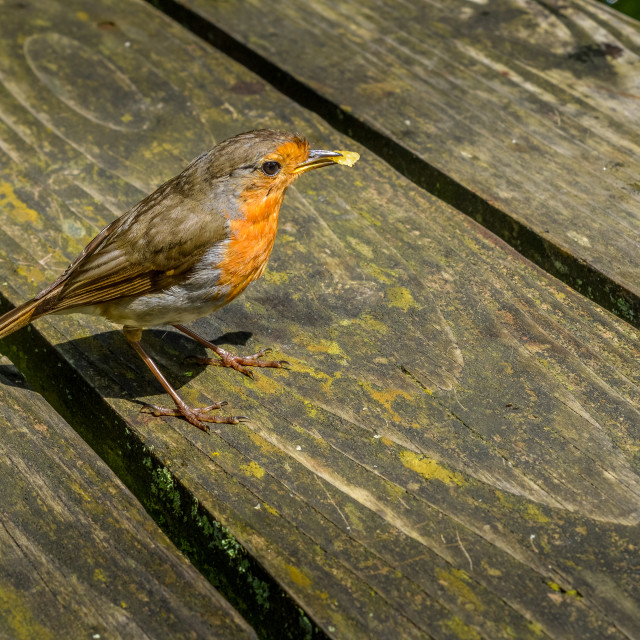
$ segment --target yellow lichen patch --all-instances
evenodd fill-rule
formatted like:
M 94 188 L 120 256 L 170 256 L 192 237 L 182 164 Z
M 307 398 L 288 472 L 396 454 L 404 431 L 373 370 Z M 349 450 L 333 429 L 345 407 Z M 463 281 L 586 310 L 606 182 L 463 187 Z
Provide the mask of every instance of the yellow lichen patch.
M 26 222 L 35 223 L 38 219 L 38 212 L 30 208 L 18 198 L 11 184 L 6 182 L 0 182 L 0 208 L 3 214 L 8 213 L 9 216 L 19 222 Z
M 345 501 L 340 507 L 346 521 L 344 525 L 350 527 L 349 531 L 353 532 L 358 530 L 362 531 L 368 529 L 366 528 L 371 525 L 367 519 L 369 517 L 366 512 L 363 512 L 360 505 L 353 504 Z
M 156 158 L 163 153 L 175 151 L 174 147 L 171 143 L 167 142 L 154 141 L 149 145 L 143 149 L 142 154 L 145 158 L 150 159 Z
M 401 396 L 408 400 L 411 400 L 411 395 L 406 392 L 399 389 L 393 389 L 395 388 L 378 390 L 374 389 L 372 385 L 368 383 L 362 382 L 361 384 L 373 399 L 385 407 L 389 411 L 393 413 L 392 404 L 398 396 Z
M 77 498 L 81 498 L 89 505 L 95 505 L 95 501 L 93 495 L 84 490 L 83 486 L 74 480 L 68 480 L 66 486 L 69 491 Z
M 329 392 L 332 385 L 334 381 L 339 379 L 342 377 L 342 373 L 340 371 L 336 371 L 333 376 L 334 377 L 328 377 L 330 378 L 321 384 L 322 388 L 325 392 Z
M 278 381 L 264 375 L 260 375 L 252 379 L 246 376 L 244 381 L 246 387 L 257 389 L 263 393 L 274 394 L 282 392 L 282 388 Z M 246 384 L 248 382 L 251 384 Z
M 563 589 L 560 585 L 552 581 L 548 581 L 547 584 L 552 590 L 563 594 L 564 595 L 572 597 L 580 598 L 582 597 L 579 592 L 575 589 L 571 589 L 567 590 Z
M 324 372 L 318 371 L 310 366 L 305 362 L 289 355 L 287 359 L 290 363 L 293 369 L 300 372 L 305 373 L 316 379 L 324 380 L 324 383 L 330 386 L 333 381 L 332 377 Z
M 327 353 L 331 355 L 339 355 L 343 357 L 346 357 L 344 353 L 341 349 L 339 345 L 334 341 L 324 340 L 319 340 L 314 343 L 306 345 L 308 350 L 312 352 L 320 352 Z
M 288 282 L 290 276 L 285 272 L 276 272 L 271 270 L 267 270 L 264 274 L 265 280 L 270 283 L 277 285 Z
M 542 626 L 538 623 L 537 622 L 529 621 L 527 624 L 528 627 L 534 635 L 538 637 L 542 637 L 544 634 L 545 636 Z
M 420 305 L 416 302 L 408 289 L 404 287 L 393 287 L 388 289 L 386 293 L 389 300 L 389 307 L 397 307 L 406 312 L 410 307 L 420 308 Z
M 447 484 L 455 484 L 460 486 L 465 484 L 464 477 L 458 473 L 447 469 L 438 464 L 435 460 L 408 450 L 405 450 L 399 453 L 403 465 L 419 474 L 426 479 L 431 480 L 435 479 Z
M 466 624 L 459 617 L 455 616 L 445 621 L 445 625 L 452 631 L 455 637 L 461 640 L 481 640 L 482 637 L 471 627 Z
M 457 597 L 460 605 L 471 608 L 477 612 L 482 612 L 485 607 L 473 591 L 469 585 L 470 579 L 467 573 L 460 569 L 453 568 L 448 571 L 442 568 L 436 568 L 435 572 L 439 582 L 447 591 Z
M 197 389 L 189 387 L 185 387 L 181 389 L 181 394 L 184 400 L 189 404 L 193 404 L 194 405 L 198 403 L 199 397 L 199 392 Z
M 368 211 L 359 210 L 358 213 L 365 220 L 372 225 L 378 226 L 382 226 L 382 222 L 376 217 Z
M 341 154 L 341 156 L 331 158 L 332 161 L 339 164 L 351 167 L 360 159 L 360 155 L 356 152 L 341 150 L 334 151 Z
M 89 16 L 86 12 L 82 11 L 77 11 L 76 14 L 77 18 L 83 21 L 87 21 L 89 20 Z
M 43 280 L 44 276 L 43 269 L 37 266 L 31 265 L 19 265 L 16 270 L 19 275 L 24 277 L 31 281 L 37 282 Z
M 311 585 L 311 580 L 306 576 L 297 568 L 294 566 L 286 564 L 285 566 L 293 582 L 299 586 L 306 588 Z
M 354 321 L 356 322 L 365 329 L 369 331 L 374 331 L 378 333 L 383 333 L 383 334 L 387 332 L 387 326 L 382 322 L 368 315 L 363 316 L 358 318 Z
M 103 570 L 98 568 L 96 568 L 93 575 L 93 579 L 102 582 L 106 582 L 107 580 L 106 576 Z
M 279 512 L 273 507 L 272 506 L 265 503 L 264 502 L 265 510 L 272 515 L 277 516 L 279 516 Z
M 259 466 L 255 461 L 252 461 L 246 465 L 240 465 L 239 467 L 242 473 L 247 476 L 251 476 L 255 477 L 259 479 L 263 477 L 265 473 L 264 469 Z
M 373 259 L 374 255 L 373 249 L 371 246 L 364 243 L 360 240 L 351 236 L 347 236 L 347 240 L 351 246 L 355 248 L 358 252 L 364 255 L 369 259 Z
M 363 266 L 363 270 L 369 275 L 370 275 L 380 282 L 385 284 L 389 284 L 394 281 L 395 273 L 393 270 L 380 267 L 380 266 L 372 263 L 368 263 Z
M 315 418 L 317 414 L 317 407 L 309 401 L 304 401 L 306 411 L 308 416 L 312 418 Z
M 537 505 L 532 504 L 528 504 L 526 508 L 525 514 L 527 518 L 543 524 L 549 522 L 550 520 L 541 510 Z
M 259 447 L 262 451 L 267 452 L 273 452 L 280 451 L 280 449 L 264 438 L 259 434 L 251 430 L 249 430 L 248 436 L 253 443 Z

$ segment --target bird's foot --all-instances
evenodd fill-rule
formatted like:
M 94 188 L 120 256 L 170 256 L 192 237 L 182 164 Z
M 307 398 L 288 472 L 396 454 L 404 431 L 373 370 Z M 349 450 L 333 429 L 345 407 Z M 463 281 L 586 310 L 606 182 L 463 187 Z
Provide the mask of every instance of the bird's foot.
M 249 419 L 245 416 L 221 416 L 210 413 L 227 405 L 224 401 L 200 408 L 194 408 L 190 407 L 185 404 L 181 405 L 176 404 L 175 408 L 165 408 L 152 405 L 145 405 L 140 411 L 150 413 L 155 416 L 171 416 L 182 417 L 195 426 L 208 433 L 211 429 L 207 423 L 232 424 L 237 424 Z
M 284 360 L 278 361 L 260 360 L 271 348 L 265 348 L 254 354 L 249 356 L 241 356 L 233 354 L 217 346 L 216 351 L 219 358 L 213 358 L 196 356 L 189 358 L 189 360 L 202 364 L 232 368 L 249 377 L 253 378 L 254 374 L 248 367 L 282 368 L 291 364 Z

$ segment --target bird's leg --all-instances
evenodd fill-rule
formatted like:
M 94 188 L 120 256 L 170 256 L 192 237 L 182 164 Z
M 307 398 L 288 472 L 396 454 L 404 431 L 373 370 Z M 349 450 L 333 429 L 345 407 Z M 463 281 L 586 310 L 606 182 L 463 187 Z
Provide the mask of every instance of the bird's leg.
M 236 424 L 247 419 L 243 416 L 212 416 L 210 412 L 221 408 L 227 404 L 225 401 L 201 408 L 192 408 L 187 405 L 173 388 L 154 362 L 144 350 L 140 342 L 142 331 L 138 328 L 124 326 L 123 332 L 128 341 L 152 372 L 175 403 L 176 408 L 170 409 L 150 405 L 146 405 L 147 410 L 155 416 L 174 416 L 183 417 L 192 424 L 206 432 L 210 430 L 206 422 L 232 424 Z
M 269 348 L 263 349 L 253 355 L 247 356 L 243 356 L 235 355 L 216 345 L 208 341 L 183 325 L 175 324 L 174 327 L 192 338 L 201 344 L 215 352 L 220 357 L 218 359 L 197 356 L 192 359 L 200 364 L 228 367 L 232 368 L 252 378 L 254 377 L 253 372 L 246 367 L 258 367 L 281 368 L 285 365 L 290 364 L 286 361 L 277 361 L 261 360 L 262 356 L 270 350 Z

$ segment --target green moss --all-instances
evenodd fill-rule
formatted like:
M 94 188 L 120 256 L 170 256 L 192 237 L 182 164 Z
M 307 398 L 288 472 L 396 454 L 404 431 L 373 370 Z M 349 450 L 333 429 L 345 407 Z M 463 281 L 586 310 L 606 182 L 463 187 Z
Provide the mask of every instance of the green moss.
M 151 490 L 153 494 L 164 493 L 164 499 L 170 504 L 174 514 L 178 517 L 181 513 L 181 505 L 180 494 L 175 488 L 173 478 L 168 468 L 164 467 L 152 470 L 153 481 L 151 486 Z

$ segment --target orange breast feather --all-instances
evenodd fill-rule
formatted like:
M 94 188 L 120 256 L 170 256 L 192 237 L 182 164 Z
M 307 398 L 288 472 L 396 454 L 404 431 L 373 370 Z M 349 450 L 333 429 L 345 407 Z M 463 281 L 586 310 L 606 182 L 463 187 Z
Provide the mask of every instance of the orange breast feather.
M 263 199 L 262 192 L 256 192 L 255 196 L 248 197 L 243 208 L 244 218 L 230 220 L 231 237 L 224 258 L 219 264 L 220 274 L 219 285 L 229 287 L 227 302 L 239 295 L 250 283 L 261 276 L 265 269 L 276 238 L 279 211 L 284 193 L 277 192 Z

